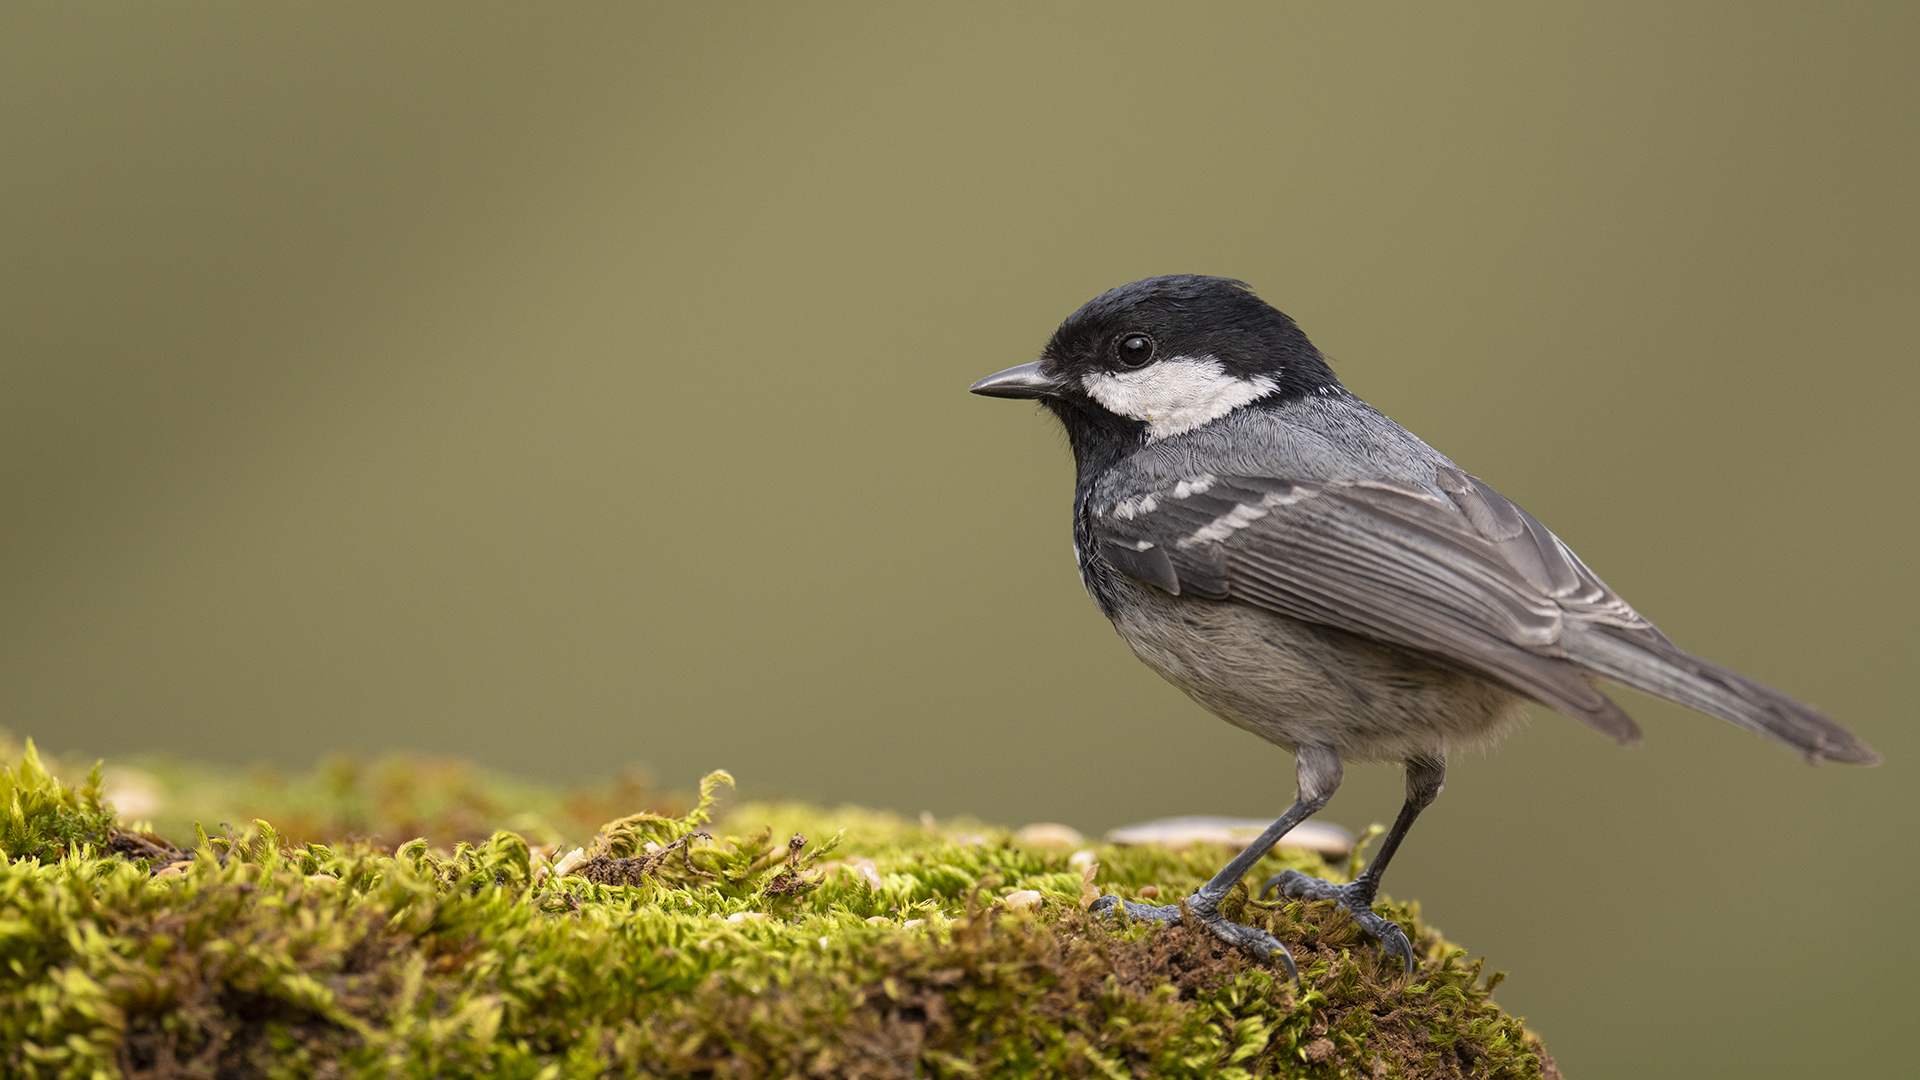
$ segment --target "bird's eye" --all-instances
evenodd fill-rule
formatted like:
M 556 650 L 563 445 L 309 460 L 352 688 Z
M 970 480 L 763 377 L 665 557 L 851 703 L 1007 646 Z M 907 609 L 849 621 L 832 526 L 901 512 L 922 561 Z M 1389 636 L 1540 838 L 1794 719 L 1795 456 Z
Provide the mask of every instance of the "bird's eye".
M 1154 357 L 1155 342 L 1145 334 L 1127 334 L 1118 341 L 1116 349 L 1119 362 L 1128 368 L 1135 368 L 1145 365 Z

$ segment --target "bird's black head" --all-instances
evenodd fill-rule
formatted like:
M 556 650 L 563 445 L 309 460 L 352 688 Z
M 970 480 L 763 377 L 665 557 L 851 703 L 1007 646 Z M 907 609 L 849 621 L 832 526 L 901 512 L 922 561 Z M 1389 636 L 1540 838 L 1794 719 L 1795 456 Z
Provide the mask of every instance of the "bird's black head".
M 1110 290 L 1085 304 L 1058 328 L 1038 361 L 995 374 L 973 385 L 972 391 L 990 396 L 1037 398 L 1062 419 L 1080 463 L 1188 431 L 1244 407 L 1269 407 L 1339 384 L 1323 358 L 1290 318 L 1258 298 L 1245 283 L 1191 274 L 1149 278 Z

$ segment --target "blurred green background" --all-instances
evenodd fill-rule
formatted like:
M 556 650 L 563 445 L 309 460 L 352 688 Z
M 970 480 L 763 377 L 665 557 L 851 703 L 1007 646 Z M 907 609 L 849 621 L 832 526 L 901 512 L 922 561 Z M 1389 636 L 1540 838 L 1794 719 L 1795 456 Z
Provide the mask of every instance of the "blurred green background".
M 1920 941 L 1915 507 L 1920 7 L 1910 4 L 1288 4 L 1199 5 L 6 5 L 0 36 L 0 723 L 58 752 L 307 766 L 330 750 L 449 752 L 548 783 L 587 781 L 643 760 L 671 787 L 724 765 L 745 793 L 1098 828 L 1170 813 L 1278 814 L 1291 794 L 1291 760 L 1208 716 L 1135 662 L 1081 592 L 1068 550 L 1069 465 L 1060 434 L 1030 407 L 965 395 L 970 380 L 1031 357 L 1063 316 L 1101 289 L 1153 273 L 1237 275 L 1300 321 L 1353 389 L 1536 513 L 1676 640 L 1829 709 L 1886 754 L 1882 769 L 1814 768 L 1726 725 L 1630 694 L 1649 745 L 1629 752 L 1549 713 L 1488 757 L 1462 760 L 1387 880 L 1440 927 L 1515 976 L 1500 989 L 1574 1076 L 1882 1075 L 1907 1062 Z M 1358 828 L 1397 809 L 1398 774 L 1359 766 L 1325 816 Z

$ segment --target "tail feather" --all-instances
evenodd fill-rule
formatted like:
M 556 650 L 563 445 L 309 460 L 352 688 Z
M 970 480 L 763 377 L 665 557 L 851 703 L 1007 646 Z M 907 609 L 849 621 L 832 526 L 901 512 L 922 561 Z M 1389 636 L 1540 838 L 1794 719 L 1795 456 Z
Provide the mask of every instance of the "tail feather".
M 1811 707 L 1729 669 L 1690 655 L 1655 630 L 1633 630 L 1567 619 L 1562 642 L 1571 660 L 1599 675 L 1714 716 L 1778 740 L 1799 751 L 1811 764 L 1827 760 L 1865 764 L 1878 764 L 1881 756 L 1842 726 Z

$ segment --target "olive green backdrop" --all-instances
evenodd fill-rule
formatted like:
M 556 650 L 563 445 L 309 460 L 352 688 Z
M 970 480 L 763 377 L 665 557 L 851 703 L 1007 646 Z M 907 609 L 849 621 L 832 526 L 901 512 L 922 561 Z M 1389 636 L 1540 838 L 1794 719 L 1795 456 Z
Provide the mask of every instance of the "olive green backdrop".
M 1727 725 L 1633 696 L 1649 742 L 1628 752 L 1553 714 L 1455 773 L 1387 882 L 1512 978 L 1501 991 L 1577 1077 L 1886 1075 L 1911 1057 L 1916 931 L 1916 390 L 1920 9 L 1911 4 L 1288 4 L 1232 5 L 209 5 L 7 4 L 0 30 L 0 723 L 60 751 L 307 763 L 333 748 L 447 750 L 538 778 L 579 779 L 643 759 L 670 785 L 725 765 L 749 792 L 1099 828 L 1179 811 L 1275 815 L 1291 795 L 1291 760 L 1206 715 L 1133 661 L 1079 589 L 1068 550 L 1069 465 L 1060 434 L 1029 406 L 965 395 L 971 379 L 1032 357 L 1058 320 L 1100 289 L 1153 273 L 1237 275 L 1300 321 L 1355 390 L 1535 512 L 1678 641 L 1829 708 L 1887 755 L 1882 769 L 1813 768 Z M 1358 767 L 1326 816 L 1355 827 L 1393 815 L 1398 775 Z

